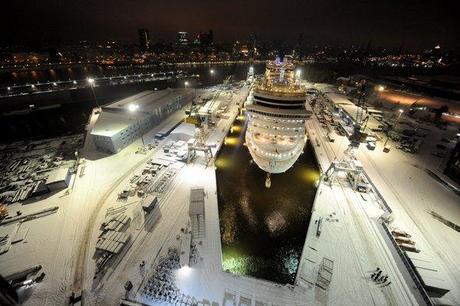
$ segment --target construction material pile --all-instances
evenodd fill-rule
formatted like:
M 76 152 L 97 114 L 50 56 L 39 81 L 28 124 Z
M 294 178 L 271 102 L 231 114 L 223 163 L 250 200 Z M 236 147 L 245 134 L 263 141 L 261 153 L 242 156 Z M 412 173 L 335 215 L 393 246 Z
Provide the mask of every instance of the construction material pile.
M 166 258 L 161 258 L 158 265 L 157 265 L 153 274 L 141 290 L 142 295 L 147 299 L 159 303 L 164 302 L 176 305 L 199 305 L 195 298 L 188 295 L 181 294 L 174 282 L 175 280 L 174 271 L 180 268 L 178 251 L 174 249 L 170 249 Z

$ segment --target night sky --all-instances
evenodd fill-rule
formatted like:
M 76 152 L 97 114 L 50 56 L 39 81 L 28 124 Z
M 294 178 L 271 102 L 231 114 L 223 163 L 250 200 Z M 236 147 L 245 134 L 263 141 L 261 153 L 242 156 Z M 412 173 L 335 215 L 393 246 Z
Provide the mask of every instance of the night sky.
M 199 32 L 214 29 L 215 41 L 226 42 L 246 38 L 254 32 L 260 40 L 275 40 L 287 43 L 295 43 L 299 33 L 303 33 L 304 46 L 310 42 L 319 44 L 364 45 L 371 41 L 373 47 L 403 47 L 408 50 L 413 49 L 429 48 L 438 43 L 446 49 L 460 49 L 459 31 L 460 25 L 453 5 L 454 1 L 434 1 L 412 0 L 386 1 L 302 0 L 266 1 L 234 0 L 171 0 L 167 1 L 145 0 L 116 0 L 112 1 L 96 0 L 73 1 L 59 0 L 12 0 L 2 2 L 2 19 L 8 21 L 8 27 L 2 27 L 2 41 L 9 43 L 27 43 L 33 41 L 60 41 L 65 42 L 81 40 L 117 40 L 127 42 L 137 41 L 137 29 L 143 27 L 149 29 L 152 42 L 160 40 L 173 40 L 177 31 Z

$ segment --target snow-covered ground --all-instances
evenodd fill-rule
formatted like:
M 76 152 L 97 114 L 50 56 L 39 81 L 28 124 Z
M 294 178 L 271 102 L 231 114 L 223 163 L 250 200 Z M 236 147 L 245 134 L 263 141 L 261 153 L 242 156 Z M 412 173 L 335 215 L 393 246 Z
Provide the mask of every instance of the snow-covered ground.
M 13 245 L 8 252 L 0 256 L 0 272 L 7 274 L 41 263 L 46 274 L 44 281 L 31 289 L 25 305 L 65 305 L 72 290 L 84 289 L 85 305 L 116 305 L 125 294 L 124 285 L 129 279 L 134 287 L 127 298 L 147 304 L 155 304 L 140 293 L 141 289 L 161 257 L 165 256 L 169 248 L 180 248 L 181 229 L 189 227 L 188 211 L 190 187 L 204 187 L 206 237 L 196 239 L 200 260 L 188 269 L 176 271 L 176 284 L 182 293 L 192 296 L 205 305 L 234 305 L 239 304 L 260 305 L 412 305 L 421 303 L 413 284 L 394 259 L 395 254 L 383 238 L 377 220 L 384 211 L 372 196 L 355 193 L 345 179 L 339 177 L 331 186 L 323 182 L 319 185 L 310 224 L 298 270 L 296 286 L 285 286 L 248 277 L 238 276 L 222 271 L 220 233 L 215 172 L 212 162 L 206 166 L 199 157 L 196 162 L 182 167 L 160 200 L 158 210 L 150 216 L 144 216 L 137 197 L 122 204 L 117 201 L 117 194 L 150 158 L 166 158 L 160 148 L 141 154 L 135 153 L 141 145 L 140 139 L 116 155 L 107 155 L 97 152 L 88 136 L 81 156 L 86 159 L 84 176 L 75 175 L 73 187 L 68 195 L 63 191 L 20 208 L 25 213 L 53 206 L 59 206 L 57 213 L 23 223 L 21 227 L 30 228 L 25 242 Z M 392 225 L 411 233 L 419 248 L 430 255 L 443 272 L 451 290 L 441 302 L 449 304 L 460 304 L 460 266 L 456 260 L 460 254 L 459 233 L 433 218 L 425 210 L 433 210 L 455 223 L 460 224 L 460 209 L 458 197 L 438 183 L 424 171 L 425 167 L 437 171 L 441 162 L 429 152 L 439 139 L 441 131 L 433 130 L 419 154 L 413 155 L 393 148 L 388 154 L 382 152 L 382 143 L 372 152 L 362 146 L 357 154 L 366 172 L 394 211 Z M 119 259 L 100 279 L 94 282 L 95 261 L 93 257 L 100 226 L 108 207 L 125 205 L 132 220 L 129 230 L 132 236 L 129 246 Z M 334 143 L 329 142 L 320 124 L 312 117 L 306 125 L 311 140 L 318 139 L 319 147 L 312 140 L 319 163 L 324 172 L 333 160 L 341 158 L 349 140 L 338 136 Z M 247 93 L 247 88 L 239 93 L 225 96 L 232 99 L 227 118 L 220 120 L 207 139 L 208 144 L 221 144 L 238 112 L 237 102 L 241 103 Z M 326 291 L 315 285 L 321 262 L 325 258 L 333 261 L 332 277 Z M 369 276 L 379 266 L 392 282 L 390 286 L 378 286 Z M 182 109 L 145 135 L 144 139 L 148 144 L 163 126 L 183 116 Z M 322 217 L 322 233 L 316 236 L 317 222 Z M 89 132 L 97 117 L 94 113 L 88 127 Z M 144 269 L 138 265 L 143 261 L 147 262 Z
M 252 278 L 232 275 L 222 270 L 220 236 L 215 176 L 214 170 L 209 168 L 200 170 L 207 175 L 196 175 L 191 186 L 205 186 L 207 197 L 205 202 L 206 208 L 206 236 L 198 247 L 201 261 L 189 269 L 180 269 L 177 274 L 177 284 L 182 293 L 192 296 L 204 304 L 215 302 L 224 306 L 232 297 L 235 302 L 249 302 L 258 305 L 296 305 L 319 304 L 343 305 L 386 304 L 405 305 L 418 303 L 398 270 L 385 243 L 377 237 L 378 233 L 374 222 L 383 212 L 379 206 L 369 198 L 366 211 L 362 206 L 365 201 L 344 183 L 331 187 L 321 184 L 319 188 L 308 236 L 300 263 L 296 287 L 280 285 Z M 319 265 L 323 257 L 334 260 L 334 268 L 329 289 L 325 291 L 314 286 Z M 326 135 L 320 135 L 322 146 L 317 150 L 323 167 L 327 167 L 335 157 L 333 151 L 342 152 L 346 146 L 345 141 L 337 141 L 343 144 L 343 148 L 331 148 L 328 142 L 324 141 Z M 382 287 L 370 280 L 370 274 L 378 265 L 392 278 L 394 286 Z M 320 217 L 327 218 L 332 212 L 338 221 L 325 221 L 323 232 L 320 237 L 316 238 L 314 221 Z M 154 303 L 139 292 L 135 297 L 137 301 L 149 304 Z M 319 126 L 312 121 L 309 130 L 313 133 L 322 133 Z M 200 166 L 187 166 L 199 172 Z M 219 133 L 218 138 L 225 134 Z
M 35 265 L 42 265 L 46 276 L 44 281 L 29 289 L 27 294 L 26 305 L 60 305 L 67 304 L 71 292 L 82 285 L 80 277 L 84 267 L 82 257 L 86 247 L 91 253 L 86 242 L 93 228 L 98 213 L 108 197 L 119 192 L 117 188 L 123 180 L 131 176 L 134 170 L 142 165 L 150 158 L 151 152 L 145 155 L 135 153 L 142 144 L 141 138 L 133 143 L 118 154 L 114 155 L 108 155 L 97 151 L 90 137 L 87 137 L 80 156 L 85 159 L 83 177 L 79 175 L 82 167 L 78 169 L 78 174 L 74 176 L 68 193 L 64 190 L 26 205 L 14 204 L 8 207 L 11 213 L 19 209 L 25 214 L 49 207 L 59 206 L 57 213 L 22 223 L 21 228 L 29 228 L 25 242 L 14 244 L 7 253 L 0 255 L 0 270 L 3 275 L 7 275 Z M 184 108 L 163 122 L 146 135 L 147 140 L 171 120 L 179 120 L 183 118 Z M 87 129 L 88 133 L 99 116 L 94 112 Z
M 441 172 L 444 161 L 431 153 L 437 152 L 436 145 L 440 143 L 442 138 L 452 139 L 458 130 L 458 126 L 451 126 L 447 131 L 441 130 L 433 125 L 424 124 L 421 126 L 430 130 L 418 154 L 412 154 L 397 149 L 390 139 L 392 150 L 388 153 L 383 153 L 383 142 L 377 142 L 376 150 L 370 151 L 362 144 L 357 152 L 358 160 L 362 163 L 366 172 L 392 209 L 393 213 L 391 226 L 399 228 L 411 234 L 419 250 L 430 259 L 446 286 L 451 291 L 436 302 L 450 304 L 460 304 L 460 276 L 459 263 L 454 259 L 459 257 L 460 239 L 460 233 L 442 223 L 431 216 L 428 212 L 432 210 L 454 223 L 460 224 L 460 213 L 459 198 L 456 194 L 439 183 L 424 170 L 428 168 L 449 181 Z M 344 137 L 339 136 L 335 143 L 329 145 L 332 149 L 329 155 L 339 160 L 349 141 Z M 408 118 L 403 116 L 401 121 L 412 121 Z
M 428 212 L 432 210 L 436 212 L 453 223 L 460 224 L 460 197 L 439 183 L 425 171 L 425 168 L 438 171 L 439 160 L 432 160 L 432 149 L 440 139 L 440 133 L 436 128 L 432 128 L 432 134 L 425 139 L 425 143 L 421 148 L 421 153 L 415 155 L 394 149 L 387 154 L 383 152 L 383 144 L 378 144 L 374 152 L 363 148 L 359 151 L 358 157 L 370 177 L 390 206 L 393 210 L 393 221 L 391 225 L 404 230 L 412 235 L 418 249 L 433 261 L 433 268 L 439 268 L 439 274 L 450 292 L 441 299 L 439 303 L 452 304 L 460 304 L 460 265 L 457 259 L 460 255 L 460 233 L 442 223 L 431 216 Z

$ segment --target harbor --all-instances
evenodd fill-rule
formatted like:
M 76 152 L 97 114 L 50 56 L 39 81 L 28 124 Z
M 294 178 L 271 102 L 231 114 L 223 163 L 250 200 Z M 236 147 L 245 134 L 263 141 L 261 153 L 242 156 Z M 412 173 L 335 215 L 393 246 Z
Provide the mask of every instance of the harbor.
M 428 304 L 438 296 L 440 301 L 455 301 L 458 293 L 445 262 L 435 256 L 433 247 L 422 238 L 429 233 L 416 228 L 414 220 L 429 222 L 450 239 L 450 228 L 439 221 L 449 215 L 456 216 L 457 210 L 433 205 L 433 196 L 440 196 L 450 203 L 456 200 L 449 190 L 432 186 L 435 192 L 425 204 L 438 219 L 412 208 L 406 182 L 420 170 L 411 166 L 410 158 L 429 155 L 426 145 L 435 146 L 440 132 L 433 126 L 426 126 L 430 131 L 424 145 L 426 153 L 407 153 L 395 146 L 389 154 L 383 151 L 383 136 L 372 138 L 372 143 L 355 148 L 356 160 L 348 151 L 352 135 L 341 133 L 341 127 L 351 131 L 353 120 L 337 110 L 337 104 L 345 111 L 351 102 L 343 101 L 348 98 L 330 85 L 298 81 L 306 92 L 305 110 L 313 113 L 305 119 L 303 130 L 284 125 L 297 124 L 301 119 L 273 119 L 277 112 L 252 123 L 256 148 L 264 147 L 257 161 L 247 146 L 249 117 L 243 106 L 250 102 L 253 84 L 249 77 L 246 81 L 231 82 L 209 88 L 187 89 L 195 95 L 194 103 L 176 98 L 184 89 L 144 92 L 92 111 L 84 143 L 79 155 L 86 162 L 78 164 L 72 185 L 47 196 L 33 196 L 25 203 L 18 201 L 8 206 L 3 238 L 8 251 L 2 254 L 1 266 L 8 276 L 29 273 L 27 267 L 39 264 L 44 273 L 28 276 L 27 285 L 35 294 L 21 296 L 28 305 L 61 304 L 82 300 L 89 305 L 139 304 L 158 305 L 178 304 L 187 305 L 367 305 L 379 300 L 383 304 Z M 151 126 L 141 124 L 154 110 L 147 105 L 167 108 L 172 111 Z M 283 173 L 267 172 L 262 166 L 268 164 L 275 171 L 273 160 L 294 162 Z M 105 144 L 120 144 L 114 152 L 107 152 L 100 141 L 98 131 L 104 131 Z M 66 294 L 51 294 L 43 300 L 42 293 L 65 286 Z M 295 139 L 306 141 L 298 157 L 290 153 L 299 149 Z M 430 185 L 430 178 L 423 176 L 416 180 Z M 55 225 L 63 229 L 57 237 L 52 229 Z M 423 266 L 411 268 L 410 263 L 424 261 Z M 398 173 L 402 161 L 408 174 Z M 425 267 L 437 269 L 436 274 L 424 272 Z M 393 172 L 394 185 L 384 176 Z M 443 250 L 456 250 L 456 246 L 448 245 Z M 24 215 L 13 217 L 20 207 Z M 262 120 L 273 120 L 271 127 Z M 7 279 L 15 284 L 22 280 Z M 443 275 L 443 283 L 435 280 Z M 402 134 L 399 128 L 393 133 Z

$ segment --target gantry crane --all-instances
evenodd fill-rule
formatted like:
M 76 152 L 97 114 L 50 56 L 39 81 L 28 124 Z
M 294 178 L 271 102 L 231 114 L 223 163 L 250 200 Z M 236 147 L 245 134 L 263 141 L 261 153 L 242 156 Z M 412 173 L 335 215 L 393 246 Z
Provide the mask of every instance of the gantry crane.
M 365 140 L 367 136 L 365 131 L 369 117 L 365 109 L 365 87 L 367 81 L 363 80 L 359 82 L 357 90 L 358 98 L 356 105 L 357 107 L 353 133 L 350 139 L 350 146 L 354 148 L 359 147 L 359 144 Z

